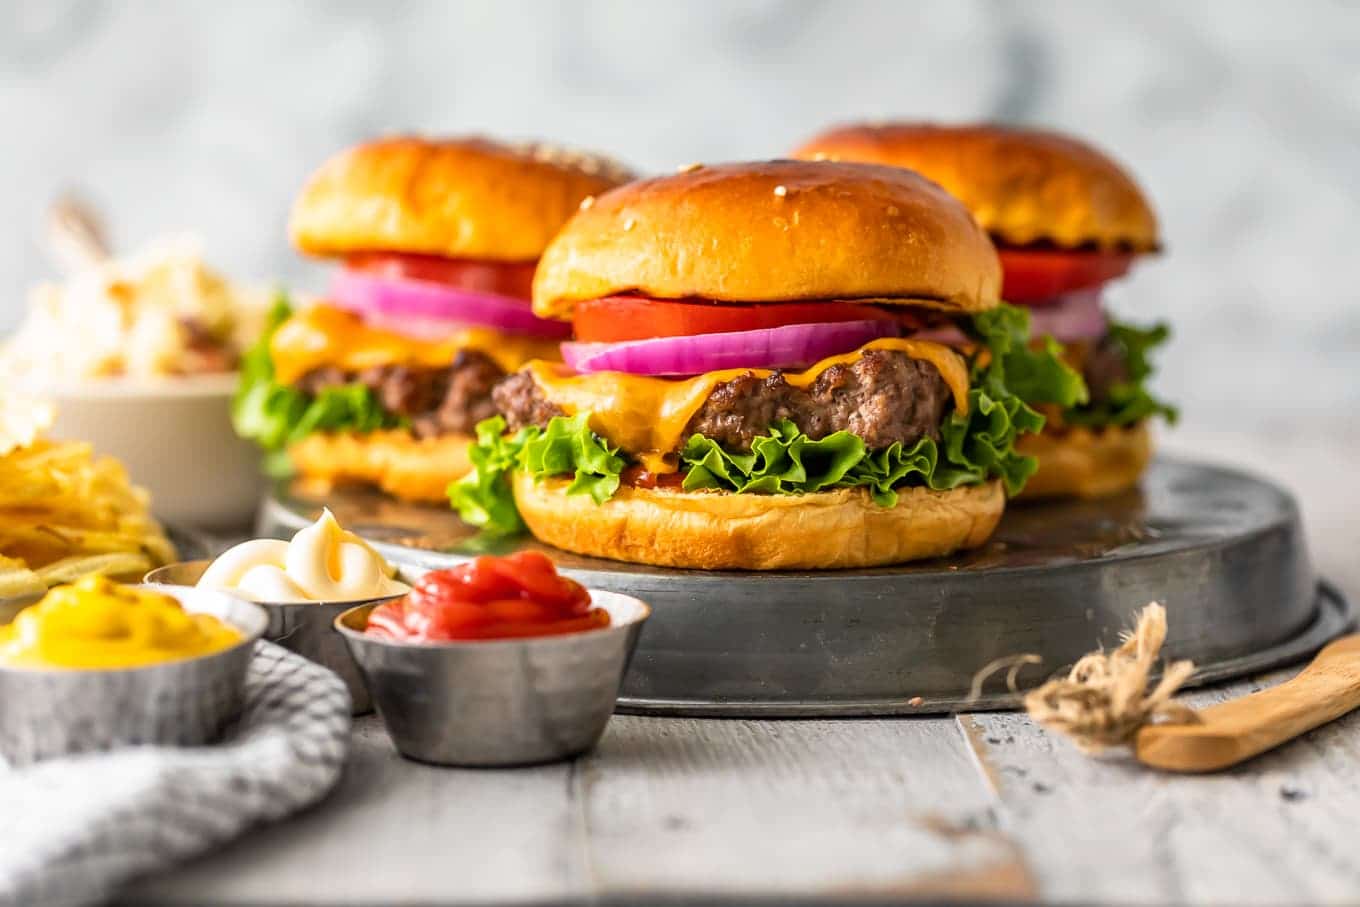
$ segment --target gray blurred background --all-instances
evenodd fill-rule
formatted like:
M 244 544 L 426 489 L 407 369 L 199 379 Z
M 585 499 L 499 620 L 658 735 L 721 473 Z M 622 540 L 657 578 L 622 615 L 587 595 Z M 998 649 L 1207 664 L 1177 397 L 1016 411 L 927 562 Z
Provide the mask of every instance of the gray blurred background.
M 236 277 L 318 288 L 321 269 L 294 256 L 283 230 L 290 198 L 312 166 L 346 143 L 389 130 L 482 131 L 509 137 L 541 137 L 607 151 L 644 170 L 666 170 L 685 162 L 774 156 L 829 122 L 858 117 L 993 118 L 1061 127 L 1091 138 L 1129 164 L 1151 194 L 1164 221 L 1167 251 L 1113 291 L 1114 306 L 1127 317 L 1172 319 L 1178 336 L 1164 362 L 1162 390 L 1183 403 L 1187 430 L 1234 433 L 1248 426 L 1280 436 L 1323 421 L 1350 434 L 1360 402 L 1360 258 L 1356 251 L 1360 190 L 1360 8 L 1346 3 L 1188 3 L 835 2 L 831 0 L 486 2 L 114 2 L 110 0 L 5 0 L 0 8 L 0 106 L 6 127 L 0 147 L 0 329 L 17 319 L 26 285 L 51 273 L 39 243 L 43 210 L 55 192 L 74 186 L 105 209 L 122 249 L 167 230 L 202 234 L 211 261 Z

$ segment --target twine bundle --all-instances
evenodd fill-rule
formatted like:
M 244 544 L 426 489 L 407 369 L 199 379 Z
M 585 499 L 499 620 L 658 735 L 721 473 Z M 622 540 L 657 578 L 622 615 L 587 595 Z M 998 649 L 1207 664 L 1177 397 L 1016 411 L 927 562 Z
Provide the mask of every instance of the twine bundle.
M 1170 699 L 1194 672 L 1193 662 L 1182 660 L 1167 665 L 1155 686 L 1148 690 L 1149 680 L 1168 631 L 1164 606 L 1154 602 L 1143 608 L 1134 631 L 1125 635 L 1122 645 L 1110 652 L 1097 651 L 1082 657 L 1064 678 L 1053 678 L 1024 697 L 1027 712 L 1040 726 L 1066 734 L 1081 751 L 1094 754 L 1108 747 L 1130 743 L 1140 727 L 1150 722 L 1197 723 L 1199 719 L 1194 709 Z

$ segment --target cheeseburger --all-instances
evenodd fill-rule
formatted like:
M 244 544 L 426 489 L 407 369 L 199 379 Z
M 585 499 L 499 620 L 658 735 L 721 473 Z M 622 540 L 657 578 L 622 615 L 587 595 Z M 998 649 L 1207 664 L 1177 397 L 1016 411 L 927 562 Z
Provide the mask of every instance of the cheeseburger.
M 316 480 L 368 482 L 409 500 L 444 500 L 447 484 L 468 470 L 467 447 L 474 424 L 494 413 L 491 386 L 529 360 L 554 356 L 569 327 L 533 315 L 529 299 L 534 266 L 549 240 L 583 200 L 622 182 L 627 175 L 605 160 L 542 146 L 509 146 L 478 138 L 440 140 L 397 138 L 360 145 L 327 161 L 305 186 L 293 209 L 289 232 L 303 253 L 337 259 L 340 264 L 324 302 L 294 313 L 281 304 L 259 346 L 246 357 L 234 414 L 238 431 L 277 453 L 281 467 Z
M 1052 336 L 1063 345 L 1068 362 L 1083 374 L 1090 398 L 1074 407 L 1044 400 L 1048 422 L 1042 434 L 1020 440 L 1020 450 L 1039 457 L 1039 470 L 1026 487 L 1025 496 L 1104 496 L 1134 485 L 1150 459 L 1152 446 L 1146 423 L 1156 415 L 1174 420 L 1175 410 L 1152 395 L 1146 384 L 1152 372 L 1148 352 L 1167 338 L 1165 325 L 1144 329 L 1110 319 L 1100 298 L 1104 285 L 1128 272 L 1136 258 L 1158 250 L 1157 220 L 1145 195 L 1121 165 L 1082 141 L 1050 132 L 994 126 L 946 127 L 912 124 L 846 126 L 825 132 L 795 152 L 795 157 L 867 162 L 909 168 L 940 184 L 968 207 L 996 244 L 1003 271 L 1002 298 L 1031 309 L 1035 337 Z
M 1010 374 L 1056 395 L 1079 393 L 1080 379 L 1047 352 L 1029 350 L 1025 313 L 998 304 L 1001 272 L 992 245 L 963 206 L 929 181 L 900 169 L 868 165 L 779 161 L 703 167 L 623 186 L 582 207 L 543 253 L 532 288 L 536 315 L 572 322 L 577 340 L 562 345 L 564 363 L 533 361 L 497 385 L 493 396 L 502 415 L 479 425 L 473 471 L 449 491 L 464 520 L 496 530 L 526 527 L 545 543 L 582 554 L 672 567 L 747 569 L 867 567 L 941 555 L 983 544 L 1001 517 L 1007 493 L 1021 489 L 1035 464 L 1013 448 L 1018 434 L 1039 430 L 1043 420 L 1008 384 Z M 969 355 L 914 334 L 957 321 L 976 343 Z

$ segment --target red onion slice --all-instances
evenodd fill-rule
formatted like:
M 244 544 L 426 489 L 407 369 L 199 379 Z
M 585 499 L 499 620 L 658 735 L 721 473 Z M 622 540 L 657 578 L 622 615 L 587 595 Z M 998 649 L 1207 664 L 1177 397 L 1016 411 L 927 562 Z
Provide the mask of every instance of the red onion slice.
M 427 341 L 436 342 L 446 339 L 452 332 L 465 327 L 479 327 L 483 325 L 443 319 L 388 315 L 368 312 L 362 313 L 364 323 L 371 327 L 392 332 L 410 338 Z
M 653 376 L 687 376 L 734 368 L 784 368 L 809 365 L 827 357 L 852 351 L 870 341 L 898 334 L 898 326 L 892 321 L 869 320 L 863 321 L 788 325 L 776 328 L 675 337 L 666 337 L 616 343 L 567 342 L 561 345 L 564 362 L 577 372 L 614 371 Z
M 342 268 L 334 276 L 331 286 L 331 299 L 337 306 L 363 315 L 369 320 L 387 324 L 398 330 L 403 322 L 417 333 L 413 336 L 439 337 L 439 322 L 444 322 L 447 334 L 448 324 L 479 325 L 513 333 L 556 338 L 570 337 L 571 327 L 567 323 L 542 319 L 534 315 L 528 302 L 487 292 L 467 290 L 430 281 L 401 278 L 376 277 Z
M 1108 321 L 1102 305 L 1100 287 L 1069 292 L 1057 298 L 1053 304 L 1029 309 L 1031 317 L 1031 336 L 1038 337 L 1049 335 L 1061 342 L 1098 339 L 1104 336 L 1108 328 Z
M 1030 337 L 1052 336 L 1061 343 L 1099 339 L 1108 332 L 1108 320 L 1103 308 L 1100 288 L 1093 288 L 1064 294 L 1041 306 L 1026 306 L 1030 314 Z M 969 342 L 957 327 L 945 326 L 912 334 L 917 338 L 930 340 L 957 347 Z

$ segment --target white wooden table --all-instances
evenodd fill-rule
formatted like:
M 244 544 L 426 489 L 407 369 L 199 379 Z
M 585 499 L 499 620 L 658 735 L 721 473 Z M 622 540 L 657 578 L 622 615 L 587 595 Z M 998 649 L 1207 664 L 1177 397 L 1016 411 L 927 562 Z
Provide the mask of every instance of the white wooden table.
M 439 769 L 398 758 L 375 717 L 357 722 L 353 758 L 334 795 L 305 815 L 263 830 L 173 874 L 146 881 L 127 892 L 129 902 L 168 904 L 501 904 L 765 899 L 777 903 L 948 896 L 990 900 L 1043 899 L 1149 903 L 1211 901 L 1219 903 L 1360 902 L 1360 714 L 1355 714 L 1236 770 L 1209 777 L 1169 777 L 1142 769 L 1123 756 L 1090 759 L 1014 713 L 889 720 L 795 721 L 681 720 L 615 716 L 598 750 L 574 763 L 509 771 Z M 1319 568 L 1352 596 L 1360 596 L 1360 536 L 1354 478 L 1343 479 L 1356 444 L 1305 445 L 1282 457 L 1278 445 L 1198 438 L 1190 450 L 1269 469 L 1296 489 L 1304 504 Z M 1202 704 L 1280 681 L 1292 670 L 1191 695 L 1191 704 Z
M 923 719 L 791 722 L 614 718 L 598 751 L 572 764 L 508 771 L 451 770 L 419 765 L 398 758 L 375 718 L 359 721 L 352 761 L 336 793 L 311 813 L 256 833 L 210 858 L 137 887 L 129 896 L 138 903 L 327 904 L 554 903 L 567 899 L 634 901 L 648 895 L 807 897 L 944 895 L 999 899 L 1044 898 L 1160 903 L 1203 899 L 1221 903 L 1352 902 L 1360 898 L 1360 715 L 1354 715 L 1234 772 L 1203 778 L 1163 776 L 1144 771 L 1124 758 L 1089 759 L 1014 714 L 985 714 Z M 1197 704 L 1256 687 L 1245 684 L 1192 697 Z

